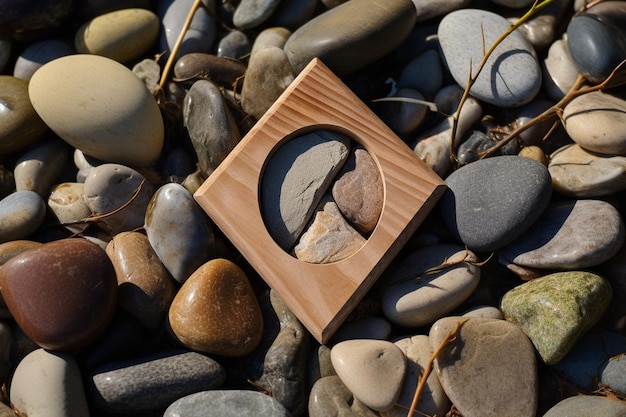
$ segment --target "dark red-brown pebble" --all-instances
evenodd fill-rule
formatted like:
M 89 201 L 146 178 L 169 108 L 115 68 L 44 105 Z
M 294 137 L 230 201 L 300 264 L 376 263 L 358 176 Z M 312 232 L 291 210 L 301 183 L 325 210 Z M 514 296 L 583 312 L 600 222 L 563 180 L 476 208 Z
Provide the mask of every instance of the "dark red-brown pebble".
M 11 313 L 24 333 L 43 348 L 64 351 L 74 350 L 88 345 L 101 335 L 110 322 L 116 306 L 117 284 L 115 272 L 110 260 L 100 246 L 79 237 L 54 241 L 24 252 L 5 263 L 0 270 L 0 291 Z
M 179 79 L 184 80 L 191 79 L 195 80 L 201 78 L 207 79 L 218 85 L 232 90 L 236 81 L 243 77 L 247 67 L 239 61 L 231 58 L 217 56 L 204 53 L 190 53 L 181 57 L 177 62 L 174 69 L 175 76 Z M 240 83 L 244 82 L 240 79 Z

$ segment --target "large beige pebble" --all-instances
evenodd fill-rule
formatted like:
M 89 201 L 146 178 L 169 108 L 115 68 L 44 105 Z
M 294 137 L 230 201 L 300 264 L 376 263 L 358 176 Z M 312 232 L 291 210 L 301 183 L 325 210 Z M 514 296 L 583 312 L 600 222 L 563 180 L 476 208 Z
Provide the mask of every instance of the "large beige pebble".
M 135 8 L 119 10 L 101 15 L 84 24 L 77 32 L 75 36 L 75 49 L 80 53 L 100 55 L 108 57 L 122 63 L 128 63 L 138 59 L 150 49 L 156 42 L 159 34 L 160 26 L 158 17 L 150 10 Z
M 133 166 L 151 165 L 159 158 L 163 146 L 164 132 L 163 120 L 156 101 L 140 79 L 129 69 L 114 60 L 100 56 L 79 54 L 63 57 L 50 62 L 41 67 L 32 77 L 29 86 L 29 94 L 34 108 L 47 125 L 61 138 L 87 155 L 104 161 Z
M 596 91 L 579 96 L 567 104 L 563 112 L 563 118 L 565 129 L 572 140 L 586 150 L 602 154 L 626 156 L 626 131 L 622 128 L 626 122 L 626 101 L 611 94 Z

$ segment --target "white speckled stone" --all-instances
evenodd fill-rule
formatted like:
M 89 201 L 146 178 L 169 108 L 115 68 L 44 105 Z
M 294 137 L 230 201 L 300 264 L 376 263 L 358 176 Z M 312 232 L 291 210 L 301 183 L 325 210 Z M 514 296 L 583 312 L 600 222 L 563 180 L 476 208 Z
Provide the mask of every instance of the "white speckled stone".
M 580 198 L 593 198 L 612 194 L 626 189 L 626 156 L 610 156 L 589 152 L 575 144 L 568 144 L 551 153 L 548 168 L 551 176 L 554 189 L 560 193 L 568 196 Z
M 131 166 L 151 165 L 157 160 L 161 153 L 164 137 L 164 127 L 160 111 L 156 101 L 144 84 L 132 71 L 116 61 L 100 56 L 79 54 L 59 58 L 44 65 L 34 74 L 29 83 L 29 95 L 34 108 L 46 124 L 59 136 L 71 145 L 81 150 L 88 155 L 107 162 L 119 163 Z
M 359 339 L 340 342 L 331 349 L 331 361 L 338 375 L 342 381 L 359 400 L 372 409 L 379 411 L 385 411 L 391 409 L 399 397 L 406 372 L 406 358 L 401 349 L 392 343 L 387 341 Z
M 534 348 L 527 336 L 514 324 L 501 320 L 474 318 L 446 317 L 436 322 L 431 328 L 429 335 L 431 349 L 436 350 L 448 335 L 454 332 L 459 322 L 463 322 L 457 335 L 456 341 L 442 351 L 434 363 L 434 368 L 446 393 L 451 401 L 464 417 L 500 417 L 504 416 L 535 417 L 538 400 L 538 380 Z
M 603 154 L 626 156 L 626 130 L 622 129 L 626 122 L 626 101 L 613 95 L 604 92 L 596 91 L 579 96 L 566 105 L 563 114 L 564 126 L 571 139 L 586 150 Z
M 81 376 L 78 365 L 70 354 L 53 352 L 42 349 L 37 349 L 20 361 L 13 376 L 10 387 L 10 399 L 15 407 L 29 417 L 88 417 L 89 413 Z
M 495 49 L 471 90 L 471 94 L 478 99 L 498 106 L 511 107 L 526 104 L 536 96 L 541 86 L 541 70 L 532 46 L 520 32 L 513 32 Z M 489 11 L 473 9 L 462 9 L 450 13 L 443 18 L 437 30 L 444 58 L 456 82 L 463 88 L 467 85 L 468 73 L 470 65 L 474 74 L 483 56 L 483 45 L 488 48 L 510 25 L 506 19 Z

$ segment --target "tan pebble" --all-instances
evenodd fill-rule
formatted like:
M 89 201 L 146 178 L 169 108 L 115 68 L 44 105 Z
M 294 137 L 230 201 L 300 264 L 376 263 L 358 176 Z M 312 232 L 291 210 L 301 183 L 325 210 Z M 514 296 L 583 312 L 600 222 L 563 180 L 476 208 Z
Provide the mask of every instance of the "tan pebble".
M 337 374 L 343 382 L 357 398 L 367 406 L 378 411 L 386 411 L 392 408 L 398 399 L 401 391 L 406 371 L 406 358 L 400 348 L 388 341 L 362 339 L 353 339 L 336 344 L 331 351 L 331 360 Z
M 244 272 L 233 262 L 223 259 L 214 259 L 201 266 L 187 279 L 172 302 L 169 312 L 169 323 L 174 334 L 179 341 L 188 348 L 203 352 L 230 357 L 240 357 L 251 353 L 260 343 L 263 333 L 263 321 L 261 311 L 253 290 Z
M 546 166 L 548 165 L 548 158 L 540 147 L 536 146 L 527 146 L 520 149 L 519 156 L 528 158 L 533 159 L 541 163 Z
M 115 236 L 107 246 L 106 252 L 113 264 L 116 273 L 118 285 L 118 303 L 120 307 L 130 313 L 148 328 L 153 329 L 157 328 L 163 320 L 176 293 L 176 287 L 172 278 L 150 245 L 148 238 L 143 234 L 136 232 L 124 232 Z
M 85 219 L 91 215 L 91 211 L 84 198 L 84 183 L 61 183 L 54 187 L 48 199 L 48 205 L 53 214 L 55 215 L 60 223 L 70 223 Z M 67 225 L 68 230 L 75 232 L 82 230 L 86 223 L 81 224 Z
M 2 265 L 15 256 L 27 250 L 32 249 L 41 245 L 42 243 L 28 240 L 15 240 L 7 242 L 0 244 L 0 266 Z
M 146 9 L 133 8 L 119 10 L 101 15 L 84 24 L 77 32 L 75 36 L 75 47 L 78 53 L 101 55 L 122 63 L 127 63 L 137 59 L 149 50 L 156 43 L 160 29 L 160 23 L 158 17 L 152 12 Z

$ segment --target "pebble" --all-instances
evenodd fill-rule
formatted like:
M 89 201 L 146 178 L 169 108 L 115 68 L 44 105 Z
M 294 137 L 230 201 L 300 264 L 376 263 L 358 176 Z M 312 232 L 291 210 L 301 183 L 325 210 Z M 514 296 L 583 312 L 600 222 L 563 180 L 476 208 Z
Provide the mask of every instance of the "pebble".
M 330 184 L 348 158 L 350 145 L 350 138 L 334 131 L 318 130 L 294 138 L 279 147 L 268 163 L 261 181 L 260 204 L 264 221 L 269 233 L 280 247 L 287 251 L 292 247 L 299 237 Z
M 473 251 L 488 252 L 502 248 L 520 236 L 536 222 L 548 205 L 552 192 L 551 181 L 547 168 L 533 160 L 517 156 L 499 156 L 480 160 L 456 170 L 445 180 L 448 188 L 440 203 L 443 218 L 447 226 L 453 234 Z
M 323 377 L 316 381 L 311 390 L 308 406 L 308 413 L 310 417 L 324 417 L 334 415 L 348 417 L 377 417 L 379 414 L 365 406 L 359 399 L 355 397 L 337 375 Z
M 252 44 L 248 36 L 242 31 L 236 30 L 232 30 L 219 41 L 217 48 L 217 56 L 222 57 L 226 57 L 236 59 L 241 59 L 245 56 L 250 53 Z
M 268 417 L 291 417 L 291 414 L 275 399 L 268 395 L 258 392 L 246 390 L 212 390 L 210 391 L 204 391 L 188 395 L 177 400 L 167 408 L 163 417 L 253 417 L 261 415 Z
M 58 140 L 48 140 L 37 144 L 33 146 L 18 159 L 14 171 L 14 178 L 17 191 L 34 191 L 43 198 L 47 198 L 50 193 L 50 189 L 56 182 L 64 170 L 66 161 L 69 159 L 69 148 L 65 142 Z
M 433 323 L 455 309 L 472 294 L 480 281 L 480 268 L 470 263 L 479 261 L 476 255 L 457 245 L 442 244 L 421 248 L 406 256 L 397 268 L 387 279 L 390 284 L 385 289 L 381 297 L 382 310 L 386 317 L 394 323 L 407 327 L 418 327 Z M 451 265 L 445 267 L 446 262 Z M 432 273 L 427 272 L 434 269 Z
M 546 412 L 542 417 L 620 417 L 625 415 L 626 411 L 626 405 L 623 401 L 614 400 L 610 398 L 590 395 L 578 395 L 572 397 L 566 398 L 555 405 Z
M 281 27 L 272 27 L 262 30 L 255 39 L 250 52 L 250 56 L 254 55 L 260 50 L 271 47 L 276 47 L 282 49 L 292 33 L 289 29 Z
M 427 115 L 428 110 L 426 105 L 402 101 L 381 102 L 383 108 L 381 115 L 383 120 L 395 133 L 401 137 L 406 137 L 416 130 L 425 120 Z M 425 101 L 424 96 L 417 90 L 404 87 L 398 89 L 392 97 L 400 97 L 404 99 L 412 99 Z
M 210 175 L 237 144 L 241 138 L 240 132 L 228 106 L 216 84 L 206 80 L 198 80 L 191 86 L 185 98 L 183 110 L 184 125 L 186 126 L 198 160 L 198 166 L 206 176 Z
M 40 137 L 47 129 L 47 128 L 36 112 L 32 105 L 28 95 L 28 82 L 16 77 L 4 75 L 0 75 L 0 155 L 10 154 L 23 150 Z
M 552 100 L 559 100 L 564 97 L 574 84 L 578 76 L 578 69 L 572 59 L 565 39 L 559 39 L 553 43 L 549 48 L 548 53 L 543 63 L 544 71 L 544 88 Z
M 469 136 L 457 150 L 457 156 L 459 163 L 464 165 L 479 160 L 481 153 L 486 151 L 496 144 L 498 141 L 489 135 L 481 131 L 475 130 Z M 492 154 L 493 156 L 508 155 L 516 155 L 519 151 L 519 146 L 516 140 L 510 141 L 496 152 Z
M 279 6 L 270 17 L 268 23 L 276 27 L 283 27 L 294 30 L 303 25 L 311 19 L 313 18 L 319 3 L 317 0 L 281 0 Z
M 412 402 L 419 378 L 421 378 L 429 360 L 432 354 L 428 335 L 417 335 L 410 337 L 406 337 L 394 342 L 403 352 L 407 358 L 407 371 L 401 394 L 396 404 L 391 410 L 387 412 L 389 417 L 406 417 Z M 431 372 L 427 379 L 419 400 L 416 406 L 416 410 L 427 415 L 431 415 L 444 416 L 450 408 L 450 402 L 442 387 L 436 372 Z
M 190 79 L 197 79 L 201 78 L 210 81 L 216 85 L 228 89 L 235 90 L 235 83 L 241 84 L 247 68 L 243 63 L 235 59 L 210 54 L 198 53 L 191 53 L 183 56 L 177 61 L 174 69 L 174 73 L 177 79 L 185 80 Z
M 308 390 L 307 381 L 307 359 L 311 336 L 295 315 L 289 309 L 275 291 L 270 290 L 269 295 L 261 298 L 261 304 L 263 319 L 263 336 L 260 344 L 250 357 L 251 368 L 250 377 L 261 390 L 272 393 L 273 398 L 283 405 L 292 415 L 297 416 L 303 414 L 306 410 Z M 328 349 L 328 367 L 333 368 L 330 364 L 330 353 Z
M 619 212 L 610 204 L 604 201 L 587 199 L 588 200 L 566 200 L 552 203 L 545 211 L 540 219 L 522 236 L 500 251 L 499 260 L 504 265 L 512 264 L 532 268 L 565 270 L 584 269 L 599 265 L 613 257 L 624 243 L 625 227 Z
M 75 53 L 74 48 L 64 41 L 59 39 L 45 39 L 33 43 L 24 49 L 16 61 L 13 70 L 13 76 L 19 78 L 26 80 L 30 80 L 35 71 L 45 64 L 57 58 L 64 56 L 70 55 Z
M 138 414 L 142 412 L 164 408 L 179 399 L 191 394 L 220 387 L 226 381 L 226 374 L 224 369 L 218 362 L 197 352 L 174 350 L 170 350 L 129 360 L 114 362 L 103 366 L 95 371 L 89 377 L 93 389 L 88 393 L 97 408 L 115 413 Z
M 54 241 L 24 252 L 5 263 L 0 270 L 0 283 L 2 295 L 11 313 L 22 330 L 41 347 L 52 350 L 71 351 L 88 345 L 103 333 L 112 318 L 116 306 L 117 286 L 113 266 L 103 250 L 95 244 L 81 237 Z
M 215 0 L 202 0 L 203 7 L 199 7 L 195 13 L 188 29 L 184 36 L 176 57 L 177 59 L 189 53 L 210 53 L 216 36 L 217 26 L 216 22 L 213 16 L 215 9 Z M 180 34 L 185 22 L 195 0 L 159 0 L 157 7 L 162 26 L 159 42 L 159 50 L 168 54 L 171 52 Z
M 84 198 L 84 183 L 73 183 L 67 182 L 56 185 L 51 191 L 47 201 L 49 210 L 61 224 L 66 223 L 79 222 L 90 217 L 92 213 Z M 86 224 L 67 225 L 66 228 L 72 232 L 77 233 L 81 231 Z
M 579 198 L 590 198 L 606 196 L 626 189 L 626 156 L 619 156 L 601 155 L 587 151 L 577 144 L 568 144 L 551 153 L 548 168 L 551 176 L 554 190 L 564 195 Z
M 100 15 L 82 25 L 76 33 L 74 41 L 77 54 L 91 54 L 104 56 L 125 64 L 136 60 L 146 54 L 155 44 L 159 36 L 160 26 L 158 17 L 150 10 L 135 8 L 129 8 Z
M 317 264 L 337 262 L 349 257 L 358 251 L 367 240 L 347 223 L 336 204 L 331 200 L 322 200 L 310 224 L 305 229 L 294 249 L 295 257 L 302 261 Z
M 609 304 L 612 294 L 611 286 L 605 278 L 590 272 L 569 271 L 554 273 L 529 281 L 510 290 L 502 297 L 501 308 L 506 320 L 517 325 L 528 335 L 541 358 L 548 365 L 558 363 L 572 348 L 580 338 L 584 334 L 599 321 Z
M 169 309 L 169 324 L 176 338 L 185 346 L 194 350 L 229 357 L 239 357 L 248 355 L 260 344 L 263 330 L 261 311 L 252 288 L 244 272 L 232 262 L 224 259 L 213 259 L 200 267 L 187 279 L 174 298 Z
M 8 242 L 2 243 L 0 245 L 0 266 L 2 265 L 12 258 L 29 249 L 31 249 L 41 245 L 42 243 L 28 240 L 13 240 Z
M 23 41 L 29 41 L 37 38 L 59 27 L 64 20 L 71 14 L 73 7 L 73 2 L 69 0 L 42 0 L 37 3 L 37 7 L 33 7 L 33 3 L 23 0 L 1 3 L 2 10 L 0 21 L 1 32 L 13 39 Z
M 531 101 L 538 94 L 541 84 L 541 70 L 534 49 L 521 33 L 513 32 L 496 48 L 478 77 L 470 92 L 475 98 L 497 106 L 512 107 L 523 105 Z M 449 13 L 441 20 L 437 33 L 446 64 L 458 85 L 465 88 L 468 80 L 468 71 L 470 67 L 474 76 L 483 56 L 483 45 L 491 45 L 510 25 L 504 18 L 492 12 L 474 9 L 463 9 Z
M 30 417 L 86 417 L 90 416 L 87 400 L 79 367 L 71 354 L 50 351 L 43 349 L 37 349 L 21 360 L 14 371 L 9 390 L 10 399 L 13 406 L 22 413 Z
M 177 291 L 174 281 L 150 245 L 148 238 L 143 234 L 136 232 L 123 232 L 113 237 L 106 247 L 106 253 L 110 258 L 116 273 L 118 288 L 118 305 L 133 316 L 145 326 L 150 329 L 156 329 L 165 317 Z
M 616 22 L 605 16 L 600 17 L 590 11 L 572 18 L 567 27 L 567 40 L 571 57 L 582 75 L 591 82 L 598 83 L 604 80 L 626 56 L 626 33 L 623 29 L 623 21 L 619 27 L 620 22 Z
M 97 216 L 108 214 L 124 206 L 122 210 L 114 214 L 104 217 L 99 220 L 111 233 L 115 234 L 125 231 L 129 231 L 143 226 L 147 207 L 154 192 L 154 186 L 139 172 L 126 166 L 118 164 L 103 164 L 89 170 L 84 183 L 84 199 L 93 214 Z
M 451 401 L 464 417 L 493 417 L 509 415 L 534 417 L 537 409 L 538 399 L 538 378 L 536 366 L 535 351 L 527 336 L 514 324 L 501 320 L 474 318 L 446 317 L 435 322 L 428 333 L 431 349 L 436 350 L 448 336 L 458 330 L 455 341 L 440 353 L 434 363 L 434 369 L 439 377 L 442 387 Z
M 597 91 L 579 96 L 566 105 L 563 112 L 563 118 L 565 129 L 572 140 L 586 150 L 602 154 L 626 156 L 626 135 L 618 126 L 626 122 L 626 101 L 616 96 L 603 92 Z
M 44 221 L 46 213 L 46 204 L 36 192 L 27 191 L 17 191 L 0 200 L 0 238 L 0 243 L 8 242 L 13 240 L 24 239 L 28 237 L 38 229 Z
M 273 13 L 277 8 L 281 2 L 280 0 L 242 0 L 238 5 L 233 16 L 233 22 L 236 28 L 243 30 L 254 28 L 265 22 Z
M 441 67 L 442 63 L 438 53 L 434 50 L 428 50 L 411 61 L 403 68 L 398 81 L 398 88 L 411 88 L 417 90 L 423 95 L 428 97 L 432 96 L 442 87 L 443 81 L 443 72 Z
M 33 76 L 29 84 L 29 95 L 35 109 L 47 125 L 62 139 L 90 156 L 108 162 L 134 166 L 151 165 L 157 160 L 162 150 L 164 134 L 163 120 L 155 100 L 145 86 L 130 70 L 119 63 L 108 58 L 94 55 L 71 55 L 54 60 L 41 67 Z
M 294 79 L 294 74 L 284 51 L 277 47 L 267 47 L 252 53 L 250 59 L 241 93 L 241 105 L 244 111 L 258 119 L 267 111 L 276 100 L 291 83 Z
M 464 313 L 461 317 L 467 317 L 471 318 L 476 317 L 480 318 L 497 319 L 504 319 L 504 317 L 501 310 L 496 307 L 492 306 L 479 306 L 471 309 Z
M 355 147 L 351 152 L 332 188 L 332 196 L 340 211 L 355 228 L 362 233 L 368 233 L 374 230 L 382 211 L 384 199 L 382 179 L 376 163 L 369 153 L 363 147 Z
M 204 214 L 191 195 L 181 184 L 170 183 L 162 186 L 155 192 L 150 201 L 145 216 L 145 230 L 151 245 L 174 279 L 182 284 L 195 270 L 212 258 L 215 246 L 215 239 L 213 231 Z
M 416 20 L 415 8 L 411 0 L 399 0 L 390 4 L 383 0 L 364 0 L 356 2 L 346 2 L 319 15 L 296 30 L 289 38 L 284 47 L 285 52 L 296 75 L 315 57 L 319 58 L 335 73 L 340 76 L 351 73 L 381 58 L 400 45 L 414 27 Z
M 393 407 L 400 395 L 407 368 L 406 359 L 401 349 L 391 342 L 379 340 L 356 339 L 342 342 L 335 345 L 331 350 L 331 361 L 340 379 L 359 400 L 368 407 L 377 411 L 387 411 Z

